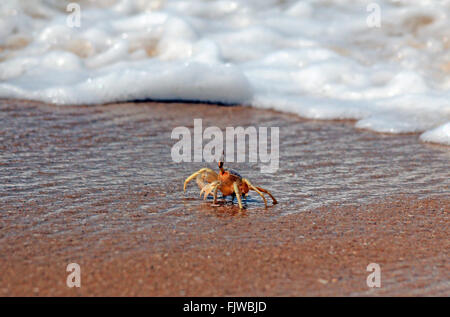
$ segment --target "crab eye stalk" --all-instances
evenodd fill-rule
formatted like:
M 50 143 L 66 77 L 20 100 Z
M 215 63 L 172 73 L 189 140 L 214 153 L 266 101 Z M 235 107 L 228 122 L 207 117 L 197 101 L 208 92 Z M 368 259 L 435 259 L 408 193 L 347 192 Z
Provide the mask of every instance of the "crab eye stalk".
M 223 169 L 224 161 L 224 152 L 222 152 L 221 158 L 219 160 L 218 165 L 219 169 L 223 170 L 221 169 Z

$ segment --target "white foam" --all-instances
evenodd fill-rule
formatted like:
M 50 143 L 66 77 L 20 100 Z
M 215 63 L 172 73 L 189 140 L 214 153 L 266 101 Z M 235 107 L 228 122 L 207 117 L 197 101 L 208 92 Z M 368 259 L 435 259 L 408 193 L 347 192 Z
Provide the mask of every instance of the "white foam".
M 447 122 L 447 123 L 440 126 L 431 130 L 427 131 L 422 134 L 421 133 L 420 139 L 425 142 L 439 143 L 447 145 L 450 145 L 450 122 Z
M 448 31 L 450 27 L 450 1 L 377 1 L 381 8 L 381 28 L 369 28 L 366 23 L 368 2 L 363 0 L 317 1 L 283 1 L 271 0 L 223 1 L 104 0 L 96 2 L 81 1 L 81 28 L 68 28 L 64 1 L 48 0 L 3 0 L 0 9 L 0 97 L 30 99 L 59 104 L 93 104 L 146 99 L 204 101 L 242 104 L 284 111 L 315 119 L 356 119 L 358 128 L 390 133 L 423 132 L 421 140 L 448 144 L 448 129 L 445 124 L 450 120 L 450 41 Z

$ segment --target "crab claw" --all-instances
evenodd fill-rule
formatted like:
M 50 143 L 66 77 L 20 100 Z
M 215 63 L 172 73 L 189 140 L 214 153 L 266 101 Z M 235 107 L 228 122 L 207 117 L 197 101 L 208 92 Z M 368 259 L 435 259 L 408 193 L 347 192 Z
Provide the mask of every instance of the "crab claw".
M 190 175 L 185 181 L 183 187 L 184 193 L 186 190 L 187 184 L 192 180 L 197 177 L 197 184 L 199 179 L 198 176 L 202 176 L 202 180 L 201 184 L 202 184 L 206 182 L 212 182 L 217 179 L 217 173 L 211 169 L 209 168 L 203 168 Z M 201 186 L 200 183 L 199 186 Z
M 218 186 L 219 182 L 220 181 L 215 181 L 213 182 L 208 184 L 202 188 L 200 192 L 200 197 L 204 192 L 204 200 L 206 200 L 206 199 L 217 186 Z

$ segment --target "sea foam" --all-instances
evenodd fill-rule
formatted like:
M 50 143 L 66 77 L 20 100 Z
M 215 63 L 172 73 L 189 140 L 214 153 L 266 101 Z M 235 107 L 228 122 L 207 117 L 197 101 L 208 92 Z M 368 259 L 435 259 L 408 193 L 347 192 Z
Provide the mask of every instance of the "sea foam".
M 96 104 L 135 100 L 170 100 L 219 102 L 229 104 L 242 104 L 288 112 L 315 119 L 355 119 L 357 128 L 390 133 L 420 132 L 422 141 L 450 145 L 450 38 L 450 1 L 379 1 L 381 27 L 368 27 L 368 1 L 278 1 L 274 0 L 244 1 L 174 1 L 116 0 L 80 1 L 81 13 L 80 27 L 70 27 L 66 21 L 71 12 L 65 12 L 69 1 L 43 0 L 3 0 L 0 9 L 0 97 L 37 100 L 61 105 L 74 104 Z

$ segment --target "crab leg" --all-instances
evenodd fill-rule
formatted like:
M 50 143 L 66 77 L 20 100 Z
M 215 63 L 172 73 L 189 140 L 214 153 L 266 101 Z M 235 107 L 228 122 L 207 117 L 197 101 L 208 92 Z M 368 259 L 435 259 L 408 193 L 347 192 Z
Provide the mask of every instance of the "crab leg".
M 265 205 L 266 208 L 267 206 L 267 202 L 263 194 L 254 186 L 246 179 L 243 179 L 244 182 L 246 182 L 250 189 L 254 190 L 255 191 L 261 196 L 264 201 Z
M 219 184 L 214 187 L 214 192 L 213 196 L 214 198 L 213 203 L 216 204 L 217 202 L 217 193 L 219 186 Z
M 233 183 L 234 191 L 238 200 L 238 203 L 241 210 L 243 209 L 241 198 L 241 193 L 238 185 L 237 182 L 235 182 Z
M 200 174 L 204 172 L 214 173 L 213 174 L 213 175 L 217 175 L 217 173 L 211 169 L 209 168 L 203 168 L 199 170 L 191 175 L 187 178 L 186 179 L 184 183 L 184 191 L 186 191 L 186 187 L 189 182 Z
M 277 201 L 269 191 L 264 189 L 260 187 L 254 186 L 256 188 L 260 191 L 269 195 L 273 201 L 273 204 L 277 204 L 278 203 Z

